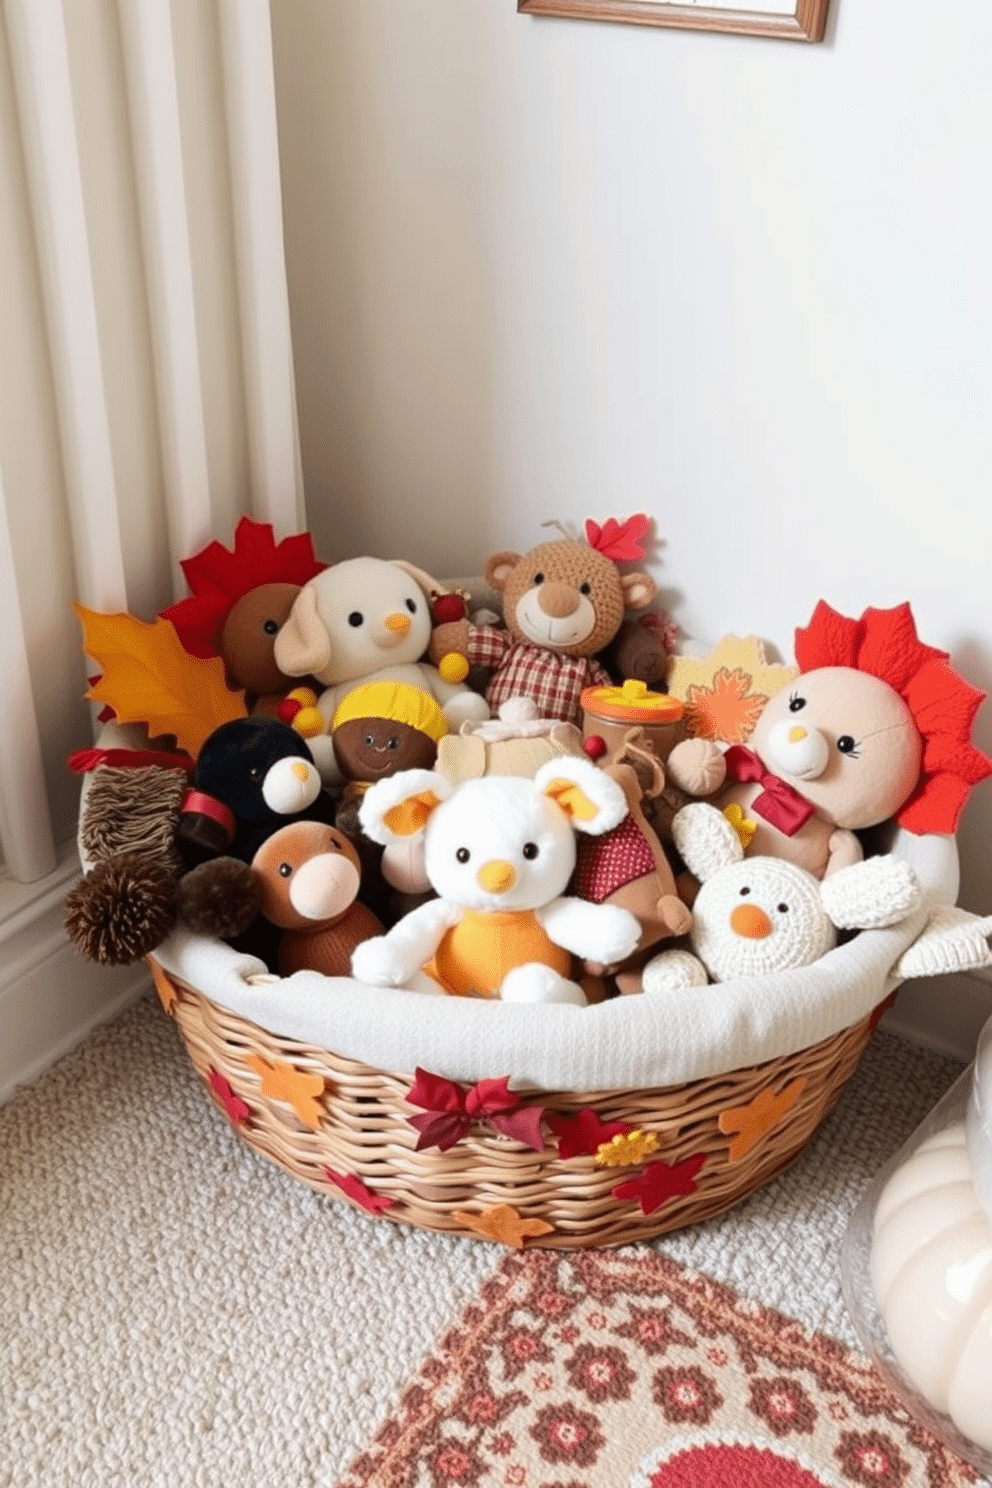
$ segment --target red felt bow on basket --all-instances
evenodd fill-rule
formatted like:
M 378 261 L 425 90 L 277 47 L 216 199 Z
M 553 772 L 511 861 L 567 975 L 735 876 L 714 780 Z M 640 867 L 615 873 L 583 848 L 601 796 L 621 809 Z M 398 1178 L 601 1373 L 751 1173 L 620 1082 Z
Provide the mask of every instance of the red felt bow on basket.
M 410 1124 L 421 1133 L 416 1150 L 436 1146 L 442 1151 L 448 1150 L 466 1135 L 474 1122 L 484 1121 L 501 1134 L 523 1143 L 538 1152 L 543 1151 L 544 1141 L 540 1128 L 543 1111 L 541 1106 L 520 1106 L 520 1096 L 508 1088 L 509 1077 L 483 1080 L 468 1088 L 418 1067 L 415 1072 L 415 1081 L 406 1098 L 409 1103 L 422 1108 L 425 1114 L 408 1117 Z

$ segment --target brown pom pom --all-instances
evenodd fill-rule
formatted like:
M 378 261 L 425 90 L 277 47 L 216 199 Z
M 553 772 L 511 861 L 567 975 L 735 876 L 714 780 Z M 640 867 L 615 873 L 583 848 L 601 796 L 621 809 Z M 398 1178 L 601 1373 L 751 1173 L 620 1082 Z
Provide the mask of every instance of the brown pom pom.
M 140 854 L 124 854 L 97 864 L 68 895 L 65 904 L 65 928 L 74 945 L 87 958 L 100 964 L 115 966 L 131 964 L 155 949 L 170 931 L 175 921 L 175 876 L 168 866 Z
M 233 857 L 218 857 L 197 866 L 180 880 L 177 892 L 177 910 L 184 922 L 196 933 L 221 939 L 238 936 L 246 931 L 259 912 L 259 894 L 256 878 L 248 865 Z

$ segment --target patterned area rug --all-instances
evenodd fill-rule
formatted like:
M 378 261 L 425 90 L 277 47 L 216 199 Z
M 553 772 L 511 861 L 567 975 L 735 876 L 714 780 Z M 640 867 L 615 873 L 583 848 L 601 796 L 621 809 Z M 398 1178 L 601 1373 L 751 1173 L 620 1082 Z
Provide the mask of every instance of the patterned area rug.
M 550 1251 L 513 1255 L 502 1264 L 432 1353 L 367 1451 L 353 1462 L 338 1488 L 688 1488 L 947 1488 L 979 1482 L 977 1474 L 912 1421 L 862 1356 L 772 1310 L 740 1300 L 732 1290 L 653 1251 L 586 1251 L 563 1256 Z

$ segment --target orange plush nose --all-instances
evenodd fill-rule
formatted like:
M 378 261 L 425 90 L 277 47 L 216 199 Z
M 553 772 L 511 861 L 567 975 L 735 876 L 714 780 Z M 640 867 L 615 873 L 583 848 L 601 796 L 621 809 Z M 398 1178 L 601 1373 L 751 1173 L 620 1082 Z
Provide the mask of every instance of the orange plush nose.
M 294 776 L 302 782 L 306 782 L 309 773 L 307 763 L 303 761 L 293 764 L 291 768 Z
M 559 582 L 549 581 L 541 584 L 537 591 L 538 604 L 542 612 L 552 618 L 566 618 L 574 614 L 579 607 L 580 599 L 579 592 L 574 586 Z
M 770 934 L 773 927 L 768 915 L 756 904 L 743 904 L 735 907 L 730 916 L 730 926 L 735 933 L 747 938 L 760 939 Z
M 405 636 L 411 628 L 411 622 L 408 615 L 401 612 L 396 612 L 387 616 L 384 621 L 384 625 L 399 638 Z
M 491 893 L 501 894 L 510 890 L 516 882 L 516 872 L 512 865 L 504 860 L 491 860 L 480 867 L 477 873 L 477 880 L 483 889 Z

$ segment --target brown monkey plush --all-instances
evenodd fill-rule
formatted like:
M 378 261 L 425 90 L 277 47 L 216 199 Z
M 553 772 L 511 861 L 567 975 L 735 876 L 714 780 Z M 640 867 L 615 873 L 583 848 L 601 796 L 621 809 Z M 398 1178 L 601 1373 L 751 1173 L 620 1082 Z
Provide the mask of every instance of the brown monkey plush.
M 581 720 L 580 695 L 588 685 L 610 685 L 611 679 L 596 658 L 620 630 L 626 610 L 641 610 L 651 602 L 657 590 L 653 579 L 644 572 L 621 573 L 617 560 L 644 556 L 638 539 L 646 533 L 650 520 L 641 515 L 622 525 L 586 523 L 587 542 L 567 539 L 540 544 L 522 555 L 504 551 L 491 556 L 485 567 L 485 580 L 503 595 L 505 630 L 475 626 L 465 619 L 438 626 L 433 632 L 429 655 L 435 661 L 453 653 L 464 656 L 469 664 L 495 668 L 485 695 L 494 715 L 508 698 L 526 696 L 536 704 L 539 716 L 576 723 Z

